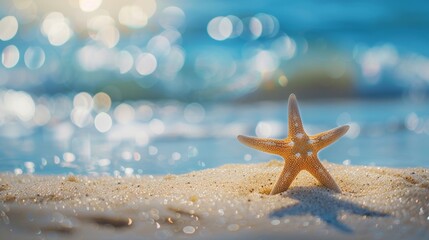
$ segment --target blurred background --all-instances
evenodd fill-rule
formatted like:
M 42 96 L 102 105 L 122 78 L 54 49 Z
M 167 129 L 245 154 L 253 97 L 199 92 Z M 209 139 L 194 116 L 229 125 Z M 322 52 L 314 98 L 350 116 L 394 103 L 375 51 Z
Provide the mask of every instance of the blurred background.
M 287 98 L 293 91 L 300 101 L 301 111 L 307 133 L 312 134 L 344 124 L 352 126 L 349 133 L 333 146 L 321 152 L 320 157 L 343 165 L 358 164 L 397 167 L 429 167 L 429 45 L 429 3 L 425 1 L 390 1 L 386 4 L 369 0 L 346 2 L 334 0 L 272 1 L 249 1 L 105 0 L 0 0 L 0 171 L 13 173 L 114 175 L 181 173 L 231 163 L 259 162 L 277 158 L 242 146 L 235 139 L 237 134 L 281 138 L 287 136 Z

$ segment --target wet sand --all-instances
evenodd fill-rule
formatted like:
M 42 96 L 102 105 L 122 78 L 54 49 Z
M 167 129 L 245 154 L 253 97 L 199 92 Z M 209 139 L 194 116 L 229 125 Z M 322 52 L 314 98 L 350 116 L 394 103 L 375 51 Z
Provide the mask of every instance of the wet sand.
M 189 238 L 202 239 L 259 239 L 266 236 L 272 239 L 305 239 L 309 238 L 328 239 L 421 239 L 429 237 L 429 169 L 418 168 L 400 169 L 360 166 L 346 166 L 323 162 L 342 190 L 341 195 L 319 185 L 314 178 L 305 172 L 301 172 L 288 191 L 274 196 L 268 195 L 282 168 L 282 162 L 272 161 L 267 163 L 249 164 L 236 164 L 179 175 L 122 177 L 50 176 L 0 174 L 0 231 L 3 239 L 173 239 Z

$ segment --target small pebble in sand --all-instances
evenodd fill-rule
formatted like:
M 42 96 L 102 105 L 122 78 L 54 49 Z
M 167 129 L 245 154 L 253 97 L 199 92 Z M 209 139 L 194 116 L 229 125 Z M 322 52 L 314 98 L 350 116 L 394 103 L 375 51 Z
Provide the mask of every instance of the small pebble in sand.
M 78 182 L 78 178 L 77 177 L 73 175 L 69 175 L 68 177 L 67 175 L 66 181 L 73 182 Z
M 193 196 L 190 196 L 189 200 L 192 202 L 194 202 L 198 201 L 198 197 L 195 195 L 191 195 Z
M 5 183 L 7 184 L 1 184 L 0 187 L 0 191 L 2 191 L 10 189 L 10 188 L 9 184 Z

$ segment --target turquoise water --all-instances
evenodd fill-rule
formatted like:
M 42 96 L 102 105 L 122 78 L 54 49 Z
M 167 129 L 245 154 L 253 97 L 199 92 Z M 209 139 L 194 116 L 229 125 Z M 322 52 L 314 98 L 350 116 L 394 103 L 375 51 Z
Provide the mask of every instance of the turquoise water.
M 74 114 L 76 106 L 72 109 L 70 100 L 65 96 L 44 100 L 49 119 L 38 115 L 39 109 L 29 121 L 15 119 L 10 115 L 3 116 L 0 122 L 0 172 L 47 174 L 120 175 L 181 173 L 219 166 L 228 163 L 248 163 L 263 162 L 279 158 L 243 146 L 234 138 L 239 134 L 266 137 L 281 138 L 287 136 L 287 102 L 262 102 L 249 104 L 225 103 L 210 104 L 184 103 L 174 101 L 162 102 L 135 101 L 120 105 L 116 104 L 109 110 L 100 114 L 95 107 L 86 114 Z M 344 124 L 351 124 L 350 132 L 334 144 L 319 153 L 320 158 L 339 164 L 387 166 L 392 167 L 429 167 L 429 110 L 427 102 L 419 103 L 400 101 L 362 101 L 349 100 L 341 101 L 300 102 L 301 112 L 307 133 L 312 134 Z M 112 125 L 106 124 L 101 116 L 110 118 Z M 24 111 L 19 117 L 26 116 Z
M 203 5 L 196 1 L 100 1 L 89 9 L 75 1 L 57 5 L 48 0 L 30 1 L 0 1 L 0 171 L 14 173 L 108 175 L 180 173 L 232 163 L 264 162 L 276 157 L 247 148 L 235 139 L 240 134 L 282 138 L 286 136 L 287 102 L 268 102 L 249 104 L 227 103 L 236 99 L 243 102 L 258 99 L 282 99 L 284 91 L 297 93 L 299 98 L 342 98 L 373 99 L 394 98 L 398 100 L 358 100 L 301 102 L 302 116 L 308 133 L 316 133 L 344 124 L 351 124 L 350 133 L 332 146 L 320 152 L 320 158 L 342 164 L 357 164 L 396 167 L 428 167 L 429 109 L 427 100 L 429 95 L 429 50 L 427 42 L 429 38 L 429 10 L 427 1 L 392 1 L 388 4 L 367 0 L 346 4 L 336 0 L 327 1 L 307 0 L 298 2 L 273 0 L 268 3 L 252 0 L 245 3 L 238 1 L 218 1 Z M 192 101 L 205 101 L 210 103 L 182 103 Z M 421 100 L 417 104 L 408 99 Z M 174 99 L 184 102 L 163 100 Z

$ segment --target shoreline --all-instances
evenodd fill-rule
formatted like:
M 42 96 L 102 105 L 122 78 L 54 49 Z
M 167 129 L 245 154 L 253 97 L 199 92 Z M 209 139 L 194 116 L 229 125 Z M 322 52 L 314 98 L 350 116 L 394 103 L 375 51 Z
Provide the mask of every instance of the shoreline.
M 283 166 L 282 162 L 274 160 L 266 163 L 246 164 L 230 164 L 219 167 L 177 175 L 120 177 L 54 176 L 0 174 L 0 230 L 9 238 L 32 239 L 36 236 L 50 238 L 85 239 L 136 239 L 143 236 L 156 239 L 175 238 L 217 239 L 221 237 L 239 239 L 250 239 L 268 236 L 277 240 L 288 236 L 300 239 L 315 237 L 324 239 L 341 238 L 345 239 L 366 238 L 419 239 L 429 235 L 429 168 L 411 168 L 401 169 L 361 166 L 347 166 L 323 162 L 342 190 L 341 195 L 321 186 L 307 172 L 301 172 L 286 192 L 272 196 L 268 194 Z

